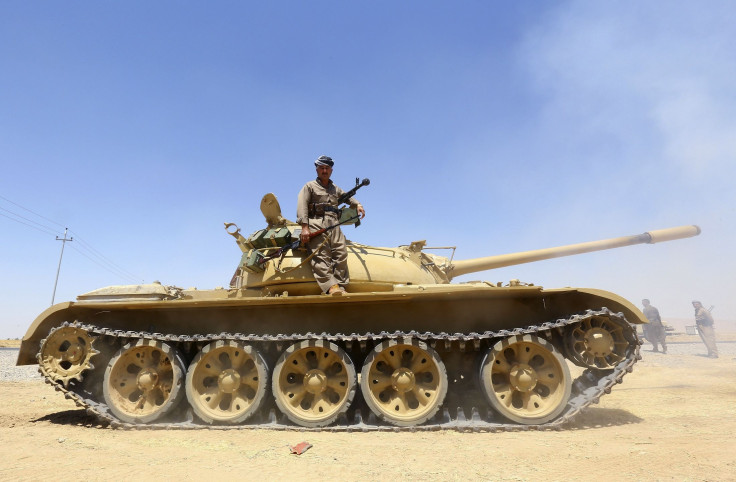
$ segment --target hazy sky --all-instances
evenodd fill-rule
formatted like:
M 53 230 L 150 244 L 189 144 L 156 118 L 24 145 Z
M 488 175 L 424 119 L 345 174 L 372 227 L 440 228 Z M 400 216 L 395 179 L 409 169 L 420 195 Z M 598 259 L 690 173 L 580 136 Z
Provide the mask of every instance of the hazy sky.
M 462 278 L 507 282 L 512 277 L 548 287 L 576 286 L 609 289 L 637 303 L 648 296 L 664 317 L 692 318 L 692 298 L 713 306 L 717 324 L 736 319 L 734 288 L 736 219 L 736 4 L 729 2 L 557 2 L 312 1 L 308 2 L 86 2 L 3 2 L 0 6 L 0 240 L 0 337 L 20 337 L 35 317 L 50 305 L 62 242 L 54 240 L 68 226 L 75 241 L 66 244 L 56 297 L 57 303 L 102 286 L 153 281 L 203 289 L 227 285 L 241 255 L 222 223 L 235 221 L 246 234 L 265 226 L 258 206 L 263 193 L 275 192 L 287 217 L 294 219 L 297 190 L 314 176 L 313 160 L 323 153 L 335 158 L 334 181 L 348 189 L 359 176 L 373 181 L 358 196 L 368 211 L 362 226 L 345 230 L 350 240 L 390 247 L 425 238 L 433 246 L 455 245 L 460 259 L 595 240 L 694 223 L 704 230 L 700 237 L 652 246 L 638 246 L 469 275 Z

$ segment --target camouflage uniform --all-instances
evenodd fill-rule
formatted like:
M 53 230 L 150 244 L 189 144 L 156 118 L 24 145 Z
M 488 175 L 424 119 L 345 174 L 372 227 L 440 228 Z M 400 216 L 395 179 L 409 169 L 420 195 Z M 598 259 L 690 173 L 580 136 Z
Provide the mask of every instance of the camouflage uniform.
M 718 358 L 718 352 L 716 344 L 715 334 L 713 326 L 714 322 L 713 318 L 710 312 L 702 306 L 701 302 L 693 302 L 693 304 L 698 303 L 695 307 L 695 316 L 697 329 L 700 336 L 708 351 L 708 357 Z
M 340 226 L 310 240 L 309 245 L 310 250 L 314 251 L 323 246 L 311 259 L 311 265 L 316 280 L 321 290 L 326 293 L 334 284 L 344 288 L 349 284 L 349 276 L 347 262 L 347 250 L 346 239 L 340 228 Z M 297 224 L 308 224 L 311 232 L 334 225 L 339 222 L 339 213 L 328 210 L 318 213 L 310 212 L 310 205 L 315 203 L 337 208 L 338 204 L 338 198 L 345 192 L 330 180 L 327 187 L 323 186 L 320 181 L 316 179 L 305 184 L 298 196 L 297 216 Z M 347 201 L 351 207 L 356 207 L 359 203 L 355 198 L 351 198 Z
M 662 352 L 667 353 L 666 340 L 665 342 L 666 333 L 657 309 L 649 304 L 644 305 L 643 312 L 649 323 L 648 325 L 644 325 L 643 329 L 645 338 L 653 345 L 653 351 L 658 352 L 658 344 L 662 344 Z

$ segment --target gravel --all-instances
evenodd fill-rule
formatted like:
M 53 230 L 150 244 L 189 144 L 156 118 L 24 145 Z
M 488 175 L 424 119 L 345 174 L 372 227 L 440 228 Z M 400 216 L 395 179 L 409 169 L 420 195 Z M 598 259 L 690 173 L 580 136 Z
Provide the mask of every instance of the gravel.
M 42 377 L 39 372 L 37 365 L 19 366 L 15 366 L 18 357 L 19 349 L 15 348 L 0 348 L 0 381 L 24 381 L 36 379 L 42 381 Z

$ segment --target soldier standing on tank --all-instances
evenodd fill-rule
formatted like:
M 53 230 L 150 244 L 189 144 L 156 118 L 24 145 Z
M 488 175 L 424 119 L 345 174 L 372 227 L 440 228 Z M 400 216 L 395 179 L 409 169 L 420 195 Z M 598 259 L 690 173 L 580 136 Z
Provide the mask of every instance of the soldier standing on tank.
M 302 243 L 308 246 L 313 253 L 311 264 L 315 279 L 323 293 L 334 295 L 342 295 L 349 282 L 346 239 L 339 226 L 309 240 L 310 231 L 335 226 L 339 221 L 338 198 L 345 192 L 330 180 L 333 169 L 334 161 L 329 156 L 321 156 L 314 162 L 318 178 L 304 185 L 298 196 L 297 221 L 302 226 L 301 237 Z M 354 198 L 350 198 L 348 202 L 350 206 L 356 208 L 361 219 L 365 216 L 365 208 Z
M 666 340 L 665 342 L 666 333 L 657 308 L 653 307 L 648 299 L 643 299 L 642 303 L 644 307 L 642 311 L 649 322 L 649 324 L 643 327 L 645 337 L 653 346 L 653 351 L 658 353 L 658 344 L 662 344 L 662 353 L 667 353 Z
M 718 353 L 715 336 L 714 327 L 713 328 L 714 322 L 711 312 L 703 307 L 700 301 L 694 300 L 692 304 L 695 310 L 696 327 L 699 334 L 708 351 L 708 357 L 713 358 L 718 358 Z

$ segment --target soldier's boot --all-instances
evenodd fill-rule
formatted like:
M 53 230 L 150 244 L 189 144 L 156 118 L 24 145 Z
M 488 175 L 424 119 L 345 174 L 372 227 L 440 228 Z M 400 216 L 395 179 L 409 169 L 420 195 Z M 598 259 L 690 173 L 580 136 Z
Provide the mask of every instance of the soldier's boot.
M 338 295 L 336 296 L 343 295 L 344 291 L 338 284 L 334 284 L 336 285 L 331 286 L 326 294 L 331 295 Z
M 663 344 L 662 347 L 662 353 L 665 354 L 667 353 L 667 349 L 666 345 Z

